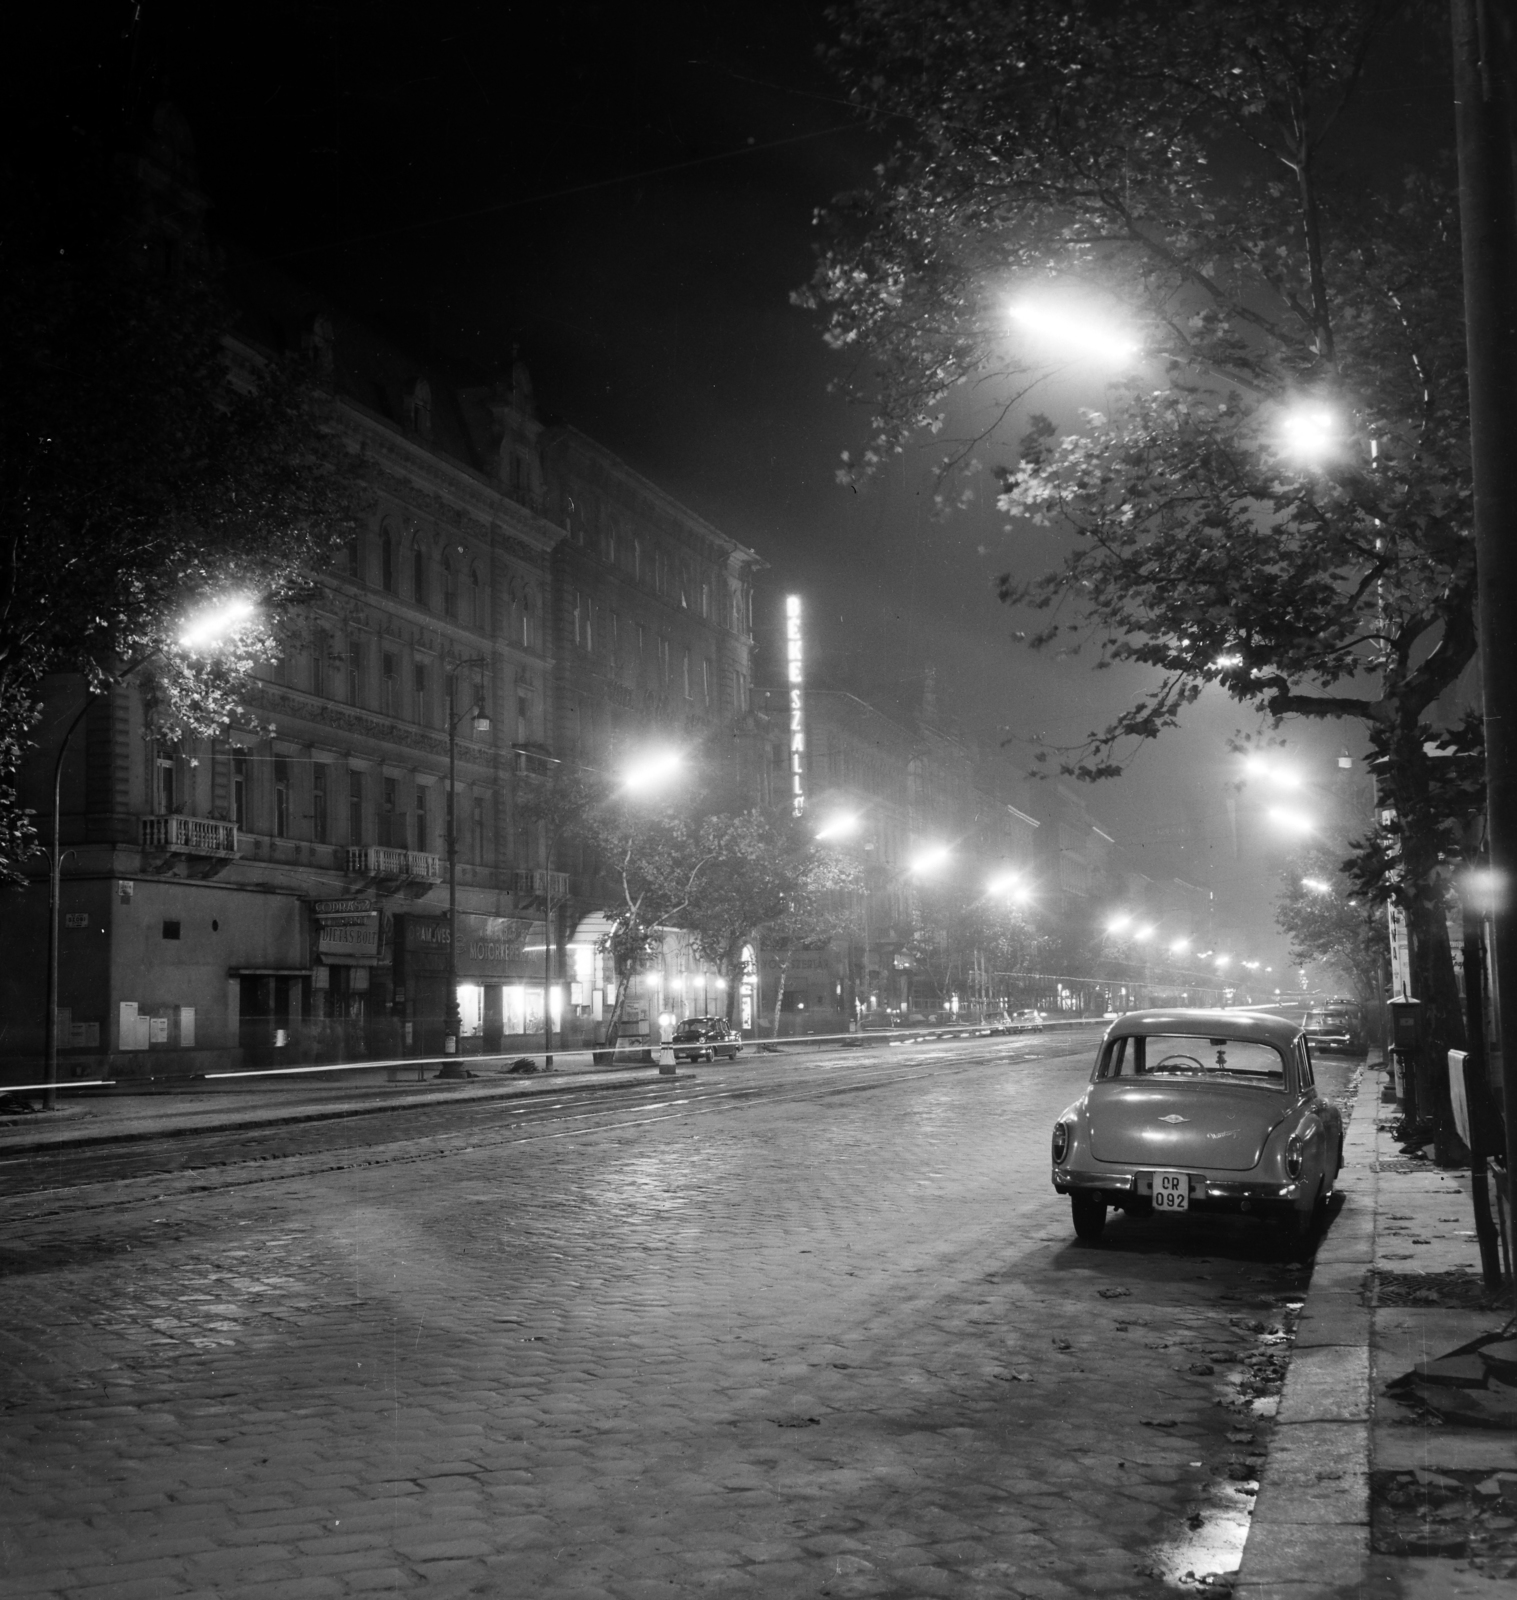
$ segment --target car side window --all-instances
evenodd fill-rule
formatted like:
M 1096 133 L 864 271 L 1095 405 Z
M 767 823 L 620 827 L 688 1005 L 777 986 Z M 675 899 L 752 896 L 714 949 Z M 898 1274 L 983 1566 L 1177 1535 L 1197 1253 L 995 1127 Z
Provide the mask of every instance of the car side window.
M 1106 1047 L 1102 1059 L 1100 1074 L 1102 1079 L 1113 1078 L 1123 1075 L 1125 1062 L 1127 1058 L 1129 1039 L 1123 1036 L 1109 1042 Z
M 1303 1037 L 1297 1041 L 1297 1048 L 1301 1086 L 1303 1090 L 1311 1090 L 1314 1086 L 1314 1073 L 1308 1041 Z

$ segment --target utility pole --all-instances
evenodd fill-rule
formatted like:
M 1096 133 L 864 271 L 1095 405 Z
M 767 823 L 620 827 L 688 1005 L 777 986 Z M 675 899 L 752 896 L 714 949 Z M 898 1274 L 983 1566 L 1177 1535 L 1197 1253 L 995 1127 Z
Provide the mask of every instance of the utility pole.
M 1478 584 L 1479 657 L 1482 677 L 1491 894 L 1490 915 L 1495 973 L 1494 1008 L 1500 1045 L 1509 1206 L 1517 1167 L 1517 1054 L 1504 1030 L 1517 1025 L 1517 920 L 1513 916 L 1512 887 L 1517 871 L 1517 656 L 1510 639 L 1511 617 L 1517 613 L 1517 377 L 1517 203 L 1513 167 L 1517 130 L 1513 22 L 1504 0 L 1451 0 L 1451 13 Z

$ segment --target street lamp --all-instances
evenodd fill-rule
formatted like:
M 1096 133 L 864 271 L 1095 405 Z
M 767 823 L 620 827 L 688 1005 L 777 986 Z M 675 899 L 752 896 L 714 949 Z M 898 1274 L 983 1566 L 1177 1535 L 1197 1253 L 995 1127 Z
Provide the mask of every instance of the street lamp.
M 1269 819 L 1285 831 L 1303 835 L 1316 831 L 1314 820 L 1303 813 L 1288 808 L 1270 807 L 1266 813 Z
M 663 787 L 682 768 L 684 761 L 683 753 L 674 749 L 664 749 L 642 756 L 623 769 L 622 777 L 623 789 L 630 794 L 646 794 Z
M 1287 453 L 1299 460 L 1309 463 L 1323 460 L 1339 446 L 1341 439 L 1336 414 L 1326 406 L 1312 403 L 1298 403 L 1285 412 L 1280 425 L 1281 440 Z
M 827 842 L 851 836 L 857 832 L 861 824 L 861 819 L 857 813 L 841 813 L 833 817 L 818 830 L 815 836 L 818 841 Z
M 908 871 L 915 876 L 925 876 L 935 871 L 949 861 L 952 855 L 951 847 L 944 844 L 926 846 L 908 863 Z
M 460 1014 L 458 998 L 456 901 L 457 830 L 456 761 L 456 736 L 459 725 L 466 717 L 472 719 L 473 731 L 478 734 L 488 733 L 492 725 L 485 709 L 482 689 L 468 710 L 459 713 L 456 706 L 459 671 L 471 667 L 488 665 L 488 657 L 476 656 L 452 664 L 446 680 L 446 709 L 448 752 L 448 800 L 446 816 L 446 839 L 448 870 L 448 969 L 445 1020 L 444 1053 L 456 1059 L 446 1062 L 437 1076 L 444 1079 L 458 1079 L 466 1076 L 465 1070 L 456 1058 L 459 1052 Z
M 1008 307 L 1008 317 L 1039 343 L 1071 354 L 1092 358 L 1110 365 L 1125 365 L 1138 355 L 1141 345 L 1130 331 L 1073 296 L 1025 296 Z

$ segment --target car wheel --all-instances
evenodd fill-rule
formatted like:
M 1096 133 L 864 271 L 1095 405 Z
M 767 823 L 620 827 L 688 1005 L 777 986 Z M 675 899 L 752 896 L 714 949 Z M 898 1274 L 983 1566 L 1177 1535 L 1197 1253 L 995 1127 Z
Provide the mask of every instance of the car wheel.
M 1107 1205 L 1103 1200 L 1093 1196 L 1074 1194 L 1071 1198 L 1071 1208 L 1074 1228 L 1078 1238 L 1086 1242 L 1096 1242 L 1102 1235 L 1106 1221 Z

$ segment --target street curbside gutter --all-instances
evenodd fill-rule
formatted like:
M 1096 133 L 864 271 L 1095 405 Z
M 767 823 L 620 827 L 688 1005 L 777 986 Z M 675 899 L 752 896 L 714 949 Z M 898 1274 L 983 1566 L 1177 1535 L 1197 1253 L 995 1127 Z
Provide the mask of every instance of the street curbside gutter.
M 1341 1208 L 1318 1247 L 1232 1600 L 1336 1600 L 1359 1595 L 1367 1578 L 1370 1530 L 1371 1310 L 1363 1291 L 1374 1257 L 1377 1193 L 1375 1096 L 1379 1081 L 1368 1065 L 1361 1071 L 1345 1134 Z

